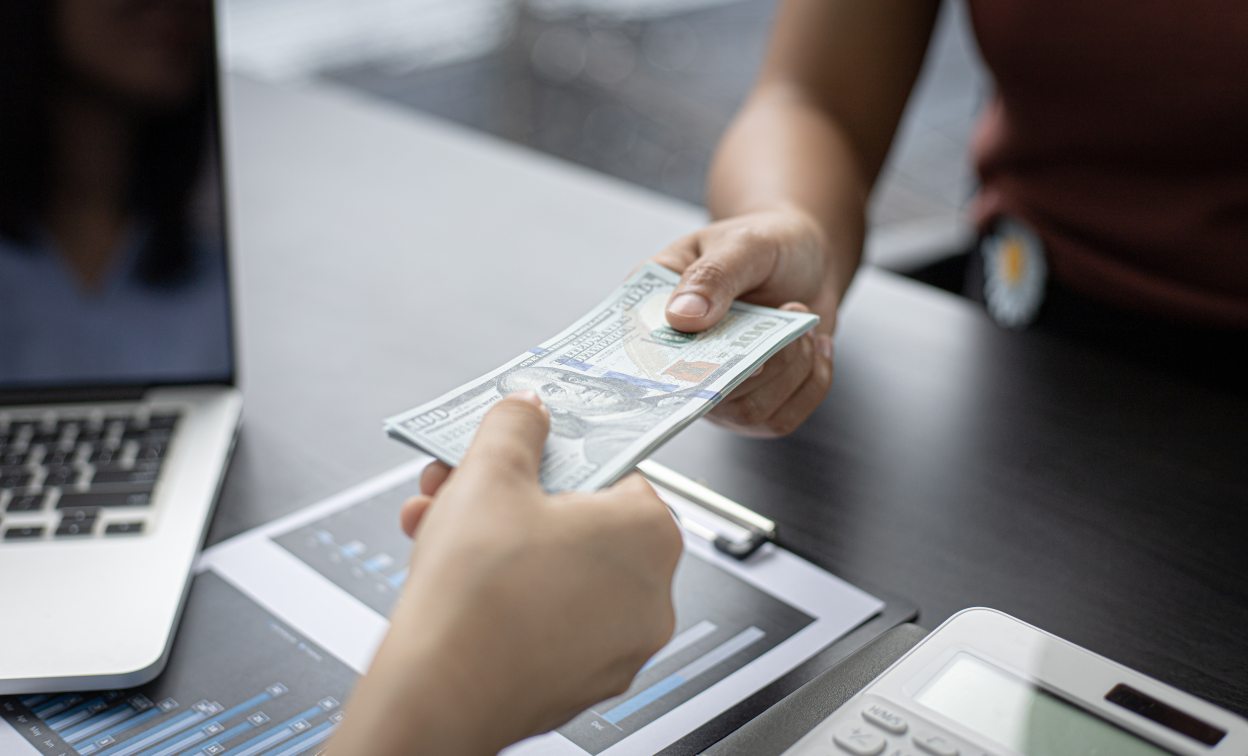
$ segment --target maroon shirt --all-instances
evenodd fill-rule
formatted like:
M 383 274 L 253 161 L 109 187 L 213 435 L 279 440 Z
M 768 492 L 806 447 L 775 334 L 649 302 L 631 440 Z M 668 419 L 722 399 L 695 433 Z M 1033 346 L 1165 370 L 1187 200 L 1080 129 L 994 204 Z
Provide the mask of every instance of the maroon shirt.
M 1029 222 L 1045 243 L 1053 279 L 1078 293 L 1122 307 L 1204 324 L 1248 329 L 1248 0 L 968 0 L 982 54 L 995 80 L 996 93 L 978 123 L 973 146 L 982 185 L 972 208 L 981 228 L 1003 213 Z

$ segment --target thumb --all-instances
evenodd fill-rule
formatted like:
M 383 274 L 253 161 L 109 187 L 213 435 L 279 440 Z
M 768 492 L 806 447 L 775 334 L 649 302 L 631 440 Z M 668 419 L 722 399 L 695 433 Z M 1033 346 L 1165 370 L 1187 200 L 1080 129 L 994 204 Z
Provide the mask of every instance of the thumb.
M 485 475 L 491 478 L 506 477 L 528 479 L 536 484 L 543 451 L 550 426 L 550 415 L 534 391 L 521 391 L 503 398 L 485 415 L 459 469 L 457 476 L 472 476 Z
M 776 255 L 772 245 L 758 243 L 757 236 L 745 233 L 699 237 L 698 257 L 685 270 L 667 305 L 667 320 L 672 327 L 680 331 L 695 332 L 706 330 L 720 321 L 729 308 L 733 300 L 765 283 L 772 273 Z

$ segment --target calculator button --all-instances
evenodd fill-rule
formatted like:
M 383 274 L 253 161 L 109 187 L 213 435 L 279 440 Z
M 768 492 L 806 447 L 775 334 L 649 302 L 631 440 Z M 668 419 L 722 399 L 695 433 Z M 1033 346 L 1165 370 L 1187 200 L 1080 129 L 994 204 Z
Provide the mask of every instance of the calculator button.
M 947 739 L 941 736 L 927 736 L 923 737 L 915 736 L 914 741 L 915 745 L 921 750 L 933 756 L 958 756 L 959 751 L 956 746 Z
M 893 734 L 904 734 L 907 729 L 907 723 L 901 716 L 894 711 L 884 706 L 877 704 L 871 704 L 861 712 L 863 719 Z
M 865 727 L 852 725 L 843 728 L 834 734 L 833 742 L 844 751 L 857 756 L 876 756 L 884 751 L 886 743 L 883 737 L 876 732 Z

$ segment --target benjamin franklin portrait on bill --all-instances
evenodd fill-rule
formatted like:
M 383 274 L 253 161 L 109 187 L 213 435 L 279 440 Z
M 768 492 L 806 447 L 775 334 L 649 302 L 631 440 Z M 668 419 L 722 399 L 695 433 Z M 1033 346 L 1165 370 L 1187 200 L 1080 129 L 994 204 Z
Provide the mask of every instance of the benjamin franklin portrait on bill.
M 584 440 L 583 452 L 587 460 L 601 465 L 646 431 L 661 423 L 668 415 L 703 394 L 702 388 L 709 380 L 696 386 L 667 393 L 653 394 L 652 390 L 624 380 L 587 375 L 570 369 L 541 366 L 515 368 L 499 377 L 495 385 L 502 396 L 525 389 L 535 391 L 551 413 L 551 432 L 558 437 Z

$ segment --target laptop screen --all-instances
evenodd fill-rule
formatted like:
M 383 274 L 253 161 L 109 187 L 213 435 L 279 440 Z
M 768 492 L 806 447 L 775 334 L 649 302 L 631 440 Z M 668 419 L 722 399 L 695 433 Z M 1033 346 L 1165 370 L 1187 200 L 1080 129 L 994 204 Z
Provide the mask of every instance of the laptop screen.
M 0 391 L 230 381 L 233 368 L 219 153 L 214 30 L 211 0 L 4 0 L 0 5 Z

